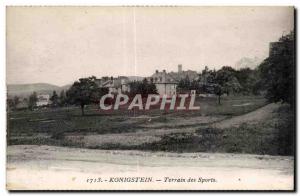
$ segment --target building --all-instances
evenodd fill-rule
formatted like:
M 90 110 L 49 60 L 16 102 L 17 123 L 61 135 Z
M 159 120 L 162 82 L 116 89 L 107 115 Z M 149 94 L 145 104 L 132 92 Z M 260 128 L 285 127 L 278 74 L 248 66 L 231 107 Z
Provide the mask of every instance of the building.
M 182 65 L 180 63 L 178 66 L 178 72 L 179 74 L 182 73 Z
M 122 76 L 118 76 L 117 78 L 111 77 L 103 77 L 100 79 L 96 79 L 96 83 L 101 87 L 104 88 L 108 88 L 110 94 L 111 93 L 123 93 L 130 92 L 130 87 L 129 83 L 130 81 L 128 77 Z
M 48 94 L 39 94 L 41 95 L 37 95 L 37 100 L 36 105 L 37 107 L 46 106 L 50 104 L 50 95 Z
M 198 73 L 195 71 L 190 70 L 184 71 L 182 66 L 180 63 L 178 66 L 178 71 L 176 72 L 171 72 L 167 74 L 171 76 L 169 77 L 171 77 L 175 80 L 179 82 L 181 80 L 187 78 L 189 78 L 190 81 L 195 80 L 199 79 L 198 78 Z
M 176 94 L 176 88 L 178 83 L 179 82 L 169 76 L 171 75 L 167 74 L 166 70 L 164 70 L 161 72 L 160 73 L 157 69 L 156 72 L 150 77 L 152 81 L 155 85 L 157 89 L 158 94 L 161 95 L 166 95 L 171 96 L 175 94 Z
M 155 84 L 159 95 L 166 95 L 171 96 L 177 93 L 176 89 L 178 84 L 181 79 L 184 79 L 188 77 L 191 80 L 196 80 L 198 77 L 198 75 L 196 71 L 190 71 L 192 70 L 184 71 L 182 70 L 182 66 L 180 63 L 178 66 L 178 72 L 171 72 L 167 73 L 166 70 L 161 71 L 157 70 L 156 71 L 149 79 Z

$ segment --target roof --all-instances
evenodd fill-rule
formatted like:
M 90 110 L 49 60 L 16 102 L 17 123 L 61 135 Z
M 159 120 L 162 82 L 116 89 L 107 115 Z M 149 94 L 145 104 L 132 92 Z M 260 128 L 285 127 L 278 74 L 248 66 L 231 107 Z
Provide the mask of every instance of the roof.
M 175 82 L 175 84 L 179 82 L 169 74 L 165 72 L 157 72 L 153 74 L 150 78 L 153 78 L 153 83 L 157 84 L 160 83 L 170 83 L 174 84 Z
M 188 70 L 187 71 L 183 71 L 179 73 L 180 72 L 173 72 L 167 73 L 172 77 L 178 81 L 182 80 L 180 79 L 185 79 L 187 76 L 190 80 L 194 80 L 198 79 L 198 73 L 196 71 Z
M 100 79 L 97 79 L 97 84 L 101 87 L 111 87 L 118 88 L 125 84 L 127 84 L 129 82 L 129 78 L 125 76 L 120 76 L 116 78 L 106 77 L 104 77 Z
M 164 72 L 157 72 L 152 75 L 151 78 L 153 78 L 153 83 L 168 83 L 175 84 L 179 82 L 181 80 L 186 78 L 187 77 L 191 80 L 193 80 L 198 79 L 198 75 L 196 71 L 193 71 L 189 70 L 187 71 L 183 71 L 179 73 L 180 72 L 169 72 L 169 73 L 162 71 Z M 163 80 L 163 77 L 165 73 L 165 80 Z

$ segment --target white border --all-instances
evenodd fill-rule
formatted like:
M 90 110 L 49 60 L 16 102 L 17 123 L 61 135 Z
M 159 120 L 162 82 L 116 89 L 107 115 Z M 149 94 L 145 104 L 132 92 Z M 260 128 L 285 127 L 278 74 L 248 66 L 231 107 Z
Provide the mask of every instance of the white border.
M 5 75 L 6 75 L 5 66 L 6 68 L 5 55 L 6 57 L 5 50 L 6 46 L 5 41 L 5 6 L 28 6 L 32 5 L 53 6 L 57 5 L 60 6 L 68 5 L 79 6 L 95 5 L 106 6 L 118 6 L 127 5 L 132 6 L 137 5 L 141 6 L 146 5 L 161 6 L 166 5 L 187 6 L 191 6 L 195 5 L 200 6 L 225 6 L 223 5 L 232 6 L 294 6 L 299 9 L 300 0 L 230 0 L 204 0 L 200 1 L 194 0 L 144 0 L 142 3 L 141 0 L 69 0 L 0 0 L 0 14 L 1 18 L 0 23 L 0 47 L 1 53 L 0 60 L 1 58 L 0 75 L 0 124 L 1 128 L 0 145 L 1 143 L 0 152 L 0 163 L 1 167 L 0 174 L 0 195 L 6 195 L 11 194 L 5 190 L 6 181 L 5 176 L 6 170 L 5 166 L 6 158 L 6 110 L 5 106 L 6 98 Z M 299 102 L 299 91 L 300 89 L 298 81 L 297 82 L 297 97 Z M 298 78 L 300 74 L 300 70 L 298 67 L 297 72 Z M 297 140 L 299 143 L 299 137 L 300 133 L 298 131 L 297 136 Z M 49 193 L 52 194 L 57 194 L 61 195 L 66 193 Z M 299 151 L 297 148 L 297 158 L 299 158 Z M 296 27 L 300 26 L 298 20 L 297 21 Z M 78 195 L 82 195 L 87 193 L 77 193 Z M 299 55 L 299 50 L 297 50 L 297 58 Z M 299 114 L 297 117 L 297 122 L 299 122 Z M 299 164 L 297 164 L 297 168 L 299 171 Z M 253 193 L 259 195 L 264 193 Z M 100 193 L 103 194 L 113 194 L 111 193 Z M 299 104 L 298 102 L 297 111 L 299 108 Z M 300 188 L 299 187 L 299 182 L 296 187 Z M 289 193 L 281 193 L 285 195 Z M 219 193 L 212 193 L 215 194 L 221 194 Z M 298 38 L 298 32 L 297 35 Z
M 269 5 L 277 6 L 282 5 L 292 5 L 296 4 L 297 0 L 273 0 L 272 2 L 269 0 L 230 0 L 232 1 L 224 0 L 201 0 L 203 1 L 195 0 L 142 0 L 144 1 L 138 0 L 4 0 L 5 5 L 116 5 L 114 6 L 121 5 L 177 5 L 187 5 L 216 6 L 233 5 L 231 6 L 242 5 L 246 6 L 249 5 L 262 5 L 260 6 Z

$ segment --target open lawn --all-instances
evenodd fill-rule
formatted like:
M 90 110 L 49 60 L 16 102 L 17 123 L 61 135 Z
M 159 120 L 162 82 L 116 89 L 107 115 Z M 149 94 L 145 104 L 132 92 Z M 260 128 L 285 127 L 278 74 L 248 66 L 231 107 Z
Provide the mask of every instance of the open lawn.
M 23 144 L 36 144 L 104 149 L 134 149 L 185 152 L 192 152 L 196 151 L 205 152 L 209 151 L 218 152 L 239 152 L 263 154 L 285 154 L 285 150 L 273 150 L 273 142 L 275 146 L 279 142 L 274 139 L 279 134 L 276 127 L 267 125 L 269 119 L 262 123 L 255 124 L 247 124 L 247 119 L 243 121 L 243 125 L 234 127 L 228 126 L 228 120 L 242 116 L 258 109 L 266 105 L 266 101 L 263 97 L 245 96 L 237 97 L 224 97 L 219 106 L 216 98 L 197 98 L 195 105 L 200 105 L 201 109 L 194 111 L 162 111 L 157 108 L 146 111 L 129 111 L 125 108 L 120 110 L 112 111 L 101 111 L 95 106 L 89 106 L 85 108 L 86 112 L 86 116 L 81 116 L 80 107 L 49 108 L 40 109 L 33 111 L 9 111 L 7 116 L 8 120 L 8 145 Z M 269 136 L 259 142 L 269 142 L 268 138 L 273 141 L 271 146 L 265 145 L 262 151 L 257 143 L 259 138 L 256 136 L 260 134 Z M 277 110 L 279 106 L 271 108 L 265 112 L 268 118 L 274 110 Z M 227 127 L 221 128 L 220 123 L 227 123 Z M 250 143 L 246 145 L 244 141 L 249 141 L 254 147 L 249 148 Z M 283 119 L 270 117 L 274 120 Z
M 44 108 L 33 111 L 26 110 L 20 111 L 8 111 L 8 131 L 11 136 L 30 136 L 38 134 L 46 134 L 50 135 L 59 131 L 64 132 L 94 132 L 99 134 L 129 132 L 136 131 L 142 127 L 152 125 L 156 123 L 163 123 L 164 125 L 168 125 L 168 120 L 175 118 L 180 118 L 179 125 L 187 123 L 180 123 L 180 121 L 185 121 L 186 118 L 190 119 L 201 116 L 216 117 L 228 117 L 240 115 L 254 110 L 265 105 L 266 104 L 265 99 L 258 97 L 247 97 L 231 98 L 227 97 L 222 99 L 222 104 L 218 106 L 216 98 L 198 98 L 195 105 L 200 105 L 201 109 L 194 111 L 169 111 L 159 110 L 158 108 L 147 111 L 131 110 L 123 109 L 111 111 L 100 111 L 96 105 L 92 106 L 87 106 L 85 109 L 86 116 L 81 116 L 81 112 L 79 107 L 49 108 Z M 242 106 L 233 106 L 243 104 L 244 103 L 250 103 L 250 105 Z M 149 124 L 149 119 L 151 120 Z

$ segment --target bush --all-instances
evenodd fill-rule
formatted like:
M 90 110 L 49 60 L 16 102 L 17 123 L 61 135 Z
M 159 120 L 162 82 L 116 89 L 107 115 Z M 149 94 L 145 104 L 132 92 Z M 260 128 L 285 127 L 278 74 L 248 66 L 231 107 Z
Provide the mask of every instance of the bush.
M 51 135 L 51 139 L 61 140 L 65 139 L 65 135 L 64 132 L 55 132 Z

